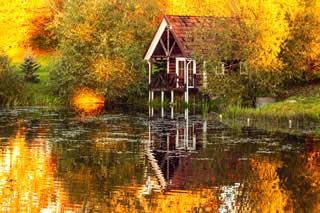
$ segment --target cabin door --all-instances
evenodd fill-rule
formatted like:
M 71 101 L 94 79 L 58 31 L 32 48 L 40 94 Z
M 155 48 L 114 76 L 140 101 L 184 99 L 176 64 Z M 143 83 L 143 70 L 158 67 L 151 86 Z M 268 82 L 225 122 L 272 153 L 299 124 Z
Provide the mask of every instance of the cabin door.
M 177 88 L 183 87 L 186 81 L 185 77 L 186 67 L 186 62 L 185 58 L 176 58 L 176 67 L 177 83 Z
M 187 77 L 188 79 L 188 87 L 190 88 L 194 88 L 195 81 L 194 78 L 194 74 L 196 74 L 196 64 L 195 60 L 188 61 L 187 62 L 185 58 L 176 58 L 176 65 L 177 83 L 177 87 L 181 87 L 187 83 Z M 188 64 L 188 68 L 187 70 L 187 66 Z

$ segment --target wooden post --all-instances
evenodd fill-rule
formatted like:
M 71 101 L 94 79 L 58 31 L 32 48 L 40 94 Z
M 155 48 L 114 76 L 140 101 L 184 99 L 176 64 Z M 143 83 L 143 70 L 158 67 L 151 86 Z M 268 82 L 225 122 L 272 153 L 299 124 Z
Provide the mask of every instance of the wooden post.
M 179 135 L 178 122 L 176 124 L 176 147 L 180 148 L 179 145 Z
M 149 103 L 150 105 L 151 104 L 152 98 L 152 94 L 151 96 L 152 91 L 150 91 L 151 80 L 152 68 L 152 62 L 151 64 L 150 60 L 148 60 L 149 70 L 149 78 L 148 82 L 149 88 Z M 149 117 L 152 117 L 152 112 L 151 114 L 152 109 L 151 111 L 151 107 L 149 104 L 149 113 Z
M 196 148 L 196 134 L 195 129 L 195 125 L 193 122 L 192 127 L 192 134 L 193 138 L 191 139 L 193 139 L 193 143 L 192 150 L 194 150 L 195 152 Z
M 161 116 L 163 119 L 164 115 L 164 92 L 162 89 L 161 94 Z
M 189 119 L 188 118 L 188 111 L 189 113 L 188 108 L 186 108 L 185 111 L 185 120 Z
M 189 84 L 188 73 L 188 68 L 189 64 L 191 61 L 188 62 L 184 64 L 186 64 L 185 71 L 185 78 L 184 76 L 186 84 L 185 99 L 186 104 L 190 103 L 189 102 L 189 87 L 188 82 Z M 189 110 L 185 110 L 185 118 L 188 119 L 188 111 Z M 188 109 L 188 105 L 187 108 Z
M 151 124 L 149 120 L 149 142 L 148 146 L 151 147 L 152 140 L 151 137 Z
M 203 121 L 203 132 L 202 139 L 203 147 L 206 148 L 207 146 L 208 141 L 207 140 L 207 119 L 206 117 Z
M 174 102 L 174 92 L 175 91 L 171 90 L 171 119 L 175 118 L 174 117 L 174 110 L 173 106 Z
M 154 99 L 154 91 L 151 91 L 151 101 L 155 100 Z M 152 105 L 151 110 L 151 117 L 155 116 L 154 115 L 154 109 Z
M 152 70 L 152 62 L 148 61 L 149 69 L 149 86 L 151 84 L 151 80 Z
M 151 92 L 149 89 L 149 117 L 151 117 L 151 105 L 150 107 L 151 101 Z
M 189 125 L 189 122 L 187 118 L 185 128 L 185 134 L 186 132 L 185 137 L 185 145 L 186 151 L 188 149 L 189 139 L 189 127 L 188 129 Z

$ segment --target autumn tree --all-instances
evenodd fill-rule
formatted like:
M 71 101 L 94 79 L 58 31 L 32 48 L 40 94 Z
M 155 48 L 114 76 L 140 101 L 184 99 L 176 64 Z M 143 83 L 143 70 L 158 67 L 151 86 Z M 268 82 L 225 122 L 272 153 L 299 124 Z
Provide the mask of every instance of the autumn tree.
M 144 94 L 146 78 L 143 60 L 143 54 L 147 44 L 155 29 L 151 23 L 158 14 L 157 8 L 152 4 L 143 0 L 117 1 L 109 1 L 80 0 L 76 1 L 65 2 L 63 9 L 56 17 L 54 24 L 57 37 L 59 41 L 59 51 L 62 55 L 57 60 L 51 73 L 51 76 L 55 81 L 56 92 L 61 95 L 67 96 L 71 95 L 74 89 L 85 86 L 95 90 L 100 94 L 107 96 L 109 102 L 113 98 L 135 97 Z
M 279 58 L 283 64 L 283 71 L 287 76 L 288 80 L 292 82 L 311 80 L 320 77 L 320 62 L 319 58 L 320 54 L 319 47 L 319 37 L 320 21 L 317 12 L 319 8 L 316 3 L 318 1 L 312 0 L 300 0 L 299 3 L 299 7 L 295 13 L 290 13 L 290 11 L 287 11 L 287 21 L 289 25 L 289 34 L 286 39 L 283 43 L 281 47 L 281 51 L 279 55 Z
M 25 1 L 15 0 L 5 1 L 1 0 L 0 3 L 0 48 L 4 50 L 9 56 L 16 57 L 21 57 L 24 55 L 24 51 L 29 47 L 28 41 L 29 35 L 28 37 L 29 22 L 30 18 L 34 17 L 39 9 L 43 7 L 46 0 L 31 0 Z
M 48 51 L 52 51 L 57 45 L 57 40 L 55 35 L 53 31 L 50 27 L 53 21 L 55 16 L 61 9 L 63 2 L 60 0 L 50 0 L 41 6 L 34 12 L 33 16 L 29 17 L 27 21 L 27 40 L 26 42 L 31 48 L 39 50 Z
M 258 93 L 269 96 L 274 94 L 276 89 L 279 85 L 279 81 L 272 70 L 266 70 L 260 65 L 252 62 L 259 56 L 260 46 L 257 42 L 260 32 L 255 23 L 246 23 L 242 16 L 229 18 L 230 17 L 210 18 L 191 34 L 190 36 L 194 43 L 193 46 L 195 47 L 193 53 L 200 63 L 206 63 L 203 70 L 206 74 L 207 87 L 202 88 L 202 92 L 209 94 L 211 96 L 220 96 L 225 98 L 225 102 L 235 104 L 240 103 L 244 105 L 251 106 L 255 104 L 255 97 Z

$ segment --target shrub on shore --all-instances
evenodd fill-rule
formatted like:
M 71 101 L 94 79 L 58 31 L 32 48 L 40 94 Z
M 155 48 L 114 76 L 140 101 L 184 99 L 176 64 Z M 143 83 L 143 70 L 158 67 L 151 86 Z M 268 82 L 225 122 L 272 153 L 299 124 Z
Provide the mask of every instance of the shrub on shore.
M 24 83 L 23 79 L 15 70 L 15 69 L 10 63 L 9 57 L 5 55 L 0 54 L 0 105 L 16 105 L 22 97 L 22 93 L 24 89 Z

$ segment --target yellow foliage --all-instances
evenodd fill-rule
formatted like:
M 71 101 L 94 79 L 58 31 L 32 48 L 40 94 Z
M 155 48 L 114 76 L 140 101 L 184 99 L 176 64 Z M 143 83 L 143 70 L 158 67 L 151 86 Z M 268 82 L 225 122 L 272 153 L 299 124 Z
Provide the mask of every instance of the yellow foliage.
M 80 24 L 74 27 L 71 31 L 74 35 L 76 37 L 82 40 L 87 41 L 92 41 L 93 39 L 93 35 L 94 31 L 93 27 L 88 23 L 87 22 Z
M 215 15 L 214 10 L 215 9 L 216 9 L 213 4 L 215 2 L 211 0 L 178 0 L 180 1 L 172 0 L 160 0 L 159 3 L 165 14 L 174 15 Z
M 256 205 L 254 209 L 251 209 L 251 212 L 293 212 L 287 206 L 289 198 L 289 193 L 281 189 L 280 184 L 280 179 L 277 173 L 277 169 L 281 167 L 281 162 L 277 161 L 273 161 L 268 159 L 257 159 L 251 161 L 253 171 L 252 171 L 256 181 L 249 193 L 249 199 L 256 201 Z
M 28 23 L 31 17 L 35 16 L 39 10 L 42 10 L 45 5 L 46 0 L 23 0 L 25 1 L 17 0 L 9 0 L 11 1 L 4 0 L 0 0 L 0 49 L 2 49 L 9 55 L 13 57 L 22 57 L 24 54 L 24 52 L 28 45 L 26 42 L 28 39 Z
M 114 59 L 109 57 L 103 56 L 99 56 L 94 63 L 91 68 L 92 72 L 96 75 L 99 80 L 99 81 L 104 82 L 112 81 L 116 80 L 118 82 L 116 85 L 119 89 L 124 88 L 130 83 L 134 80 L 134 78 L 131 72 L 128 72 L 127 64 L 126 63 L 122 58 L 118 58 Z
M 257 43 L 260 50 L 258 56 L 252 60 L 253 64 L 267 68 L 274 67 L 281 68 L 282 65 L 278 58 L 281 49 L 281 45 L 289 35 L 289 27 L 288 22 L 286 19 L 288 15 L 293 17 L 305 9 L 303 6 L 303 0 L 290 0 L 286 1 L 282 0 L 257 1 L 247 0 L 231 0 L 227 1 L 223 0 L 181 0 L 177 1 L 173 0 L 160 0 L 159 4 L 162 9 L 164 14 L 177 15 L 215 16 L 222 17 L 241 16 L 249 24 L 255 24 L 260 34 Z M 320 55 L 319 39 L 317 39 L 312 46 L 313 57 L 316 57 Z M 317 14 L 318 20 L 320 20 L 320 15 L 318 12 L 320 8 L 320 1 L 316 0 L 313 9 L 313 14 Z M 311 32 L 316 35 L 320 35 L 319 32 Z

